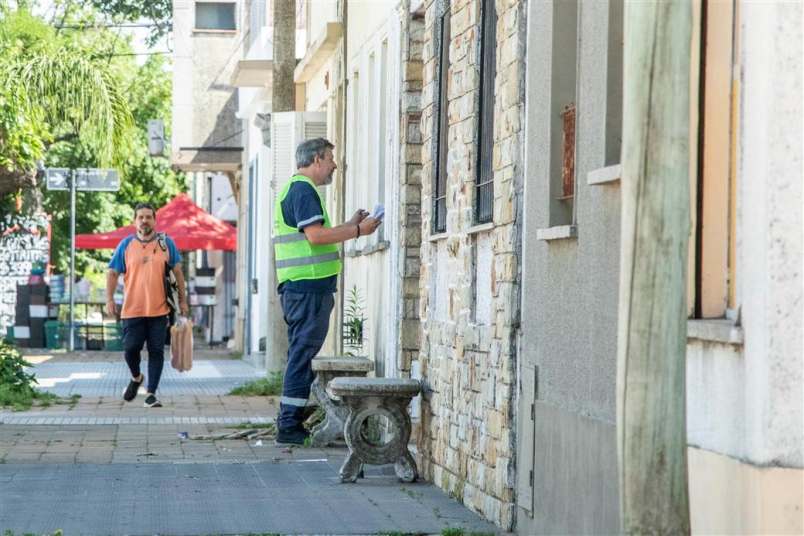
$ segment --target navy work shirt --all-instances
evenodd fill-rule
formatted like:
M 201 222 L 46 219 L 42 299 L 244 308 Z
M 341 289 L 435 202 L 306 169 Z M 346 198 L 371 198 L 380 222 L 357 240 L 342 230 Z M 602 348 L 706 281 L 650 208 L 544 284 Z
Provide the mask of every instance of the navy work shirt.
M 297 228 L 302 233 L 304 228 L 312 224 L 323 224 L 324 216 L 317 192 L 311 185 L 305 182 L 298 181 L 292 184 L 281 206 L 285 222 L 288 226 Z M 277 289 L 280 294 L 286 291 L 304 293 L 334 293 L 337 289 L 337 274 L 321 279 L 312 279 L 293 281 L 286 281 L 280 284 Z

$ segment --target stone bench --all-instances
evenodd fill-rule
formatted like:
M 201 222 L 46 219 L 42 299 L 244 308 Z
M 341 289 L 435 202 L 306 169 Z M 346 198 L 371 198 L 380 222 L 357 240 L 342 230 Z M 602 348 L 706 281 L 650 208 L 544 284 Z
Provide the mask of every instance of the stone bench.
M 317 357 L 312 360 L 312 369 L 316 376 L 315 380 L 311 386 L 311 390 L 319 404 L 325 410 L 325 419 L 311 430 L 311 441 L 313 446 L 321 447 L 330 445 L 336 441 L 343 440 L 344 425 L 348 415 L 348 408 L 342 405 L 339 400 L 334 400 L 327 395 L 326 386 L 333 379 L 344 376 L 355 377 L 364 377 L 369 372 L 374 370 L 374 363 L 365 357 Z
M 339 377 L 330 382 L 327 389 L 330 395 L 341 399 L 350 411 L 344 427 L 344 433 L 349 452 L 340 470 L 341 482 L 355 482 L 361 472 L 363 463 L 377 465 L 394 463 L 395 472 L 399 479 L 405 482 L 414 482 L 418 477 L 416 463 L 408 449 L 408 444 L 411 433 L 411 423 L 407 408 L 412 398 L 421 391 L 420 381 L 411 379 Z M 369 417 L 385 417 L 389 424 L 385 439 L 377 441 L 365 435 Z

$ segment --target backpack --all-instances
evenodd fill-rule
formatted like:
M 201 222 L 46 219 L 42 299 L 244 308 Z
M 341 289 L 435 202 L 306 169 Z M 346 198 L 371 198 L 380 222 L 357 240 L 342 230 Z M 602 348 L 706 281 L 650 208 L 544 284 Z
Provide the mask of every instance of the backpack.
M 173 326 L 176 322 L 180 313 L 178 294 L 178 284 L 175 275 L 167 262 L 165 262 L 164 279 L 163 278 L 166 300 L 169 308 L 168 321 L 168 327 Z M 161 249 L 166 252 L 168 251 L 165 232 L 159 232 L 157 235 L 157 241 Z

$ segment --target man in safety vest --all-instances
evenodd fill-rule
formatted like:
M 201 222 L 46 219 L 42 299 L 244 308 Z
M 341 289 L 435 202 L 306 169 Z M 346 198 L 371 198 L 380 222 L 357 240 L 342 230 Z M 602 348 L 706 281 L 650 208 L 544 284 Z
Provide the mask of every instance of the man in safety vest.
M 337 288 L 337 277 L 341 270 L 339 243 L 373 233 L 382 221 L 369 216 L 367 211 L 360 209 L 347 222 L 333 227 L 317 187 L 331 183 L 333 173 L 337 167 L 334 161 L 331 143 L 323 138 L 305 140 L 296 149 L 297 172 L 279 192 L 274 209 L 274 246 L 278 285 L 285 321 L 288 326 L 288 357 L 277 425 L 277 443 L 303 444 L 308 435 L 301 424 L 314 376 L 310 364 L 322 346 L 328 331 L 330 314 L 334 305 L 333 295 Z

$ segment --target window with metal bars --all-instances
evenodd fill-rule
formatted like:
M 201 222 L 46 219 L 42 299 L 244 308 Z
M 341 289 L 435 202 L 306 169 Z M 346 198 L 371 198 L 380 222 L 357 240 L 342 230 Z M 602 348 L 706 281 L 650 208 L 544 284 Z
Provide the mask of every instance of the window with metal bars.
M 494 88 L 496 72 L 496 30 L 497 18 L 494 0 L 482 0 L 481 15 L 480 90 L 478 148 L 478 157 L 476 169 L 475 208 L 475 223 L 487 223 L 493 220 L 494 186 L 493 182 L 494 110 L 495 97 Z
M 553 34 L 551 71 L 550 124 L 550 197 L 549 226 L 574 225 L 574 205 L 576 174 L 575 158 L 576 148 L 576 121 L 577 99 L 576 93 L 577 75 L 578 27 L 578 0 L 564 0 L 553 3 Z
M 576 112 L 574 102 L 567 105 L 562 113 L 563 131 L 562 154 L 562 198 L 568 199 L 574 197 L 575 167 L 575 134 Z
M 438 91 L 434 116 L 435 120 L 436 146 L 435 150 L 433 200 L 433 213 L 432 224 L 433 234 L 446 231 L 446 197 L 447 175 L 448 132 L 448 89 L 449 53 L 451 36 L 450 25 L 450 8 L 448 3 L 439 19 L 439 23 L 436 30 L 438 37 L 439 53 L 438 74 Z

